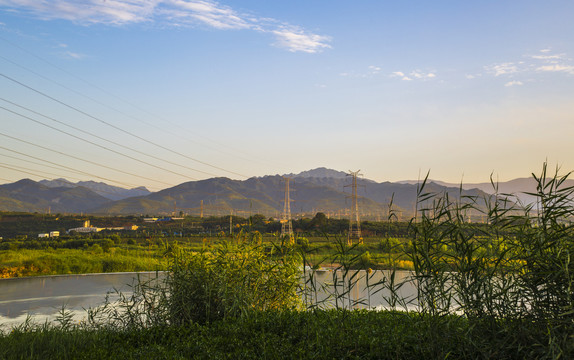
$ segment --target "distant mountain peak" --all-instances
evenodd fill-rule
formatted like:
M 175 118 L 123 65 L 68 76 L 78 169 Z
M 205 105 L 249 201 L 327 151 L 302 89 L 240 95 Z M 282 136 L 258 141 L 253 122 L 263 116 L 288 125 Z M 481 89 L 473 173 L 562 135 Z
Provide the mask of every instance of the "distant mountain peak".
M 286 176 L 295 178 L 299 177 L 300 178 L 334 178 L 341 179 L 347 177 L 347 173 L 323 167 L 320 167 L 315 169 L 304 171 L 298 174 L 288 174 L 284 176 Z

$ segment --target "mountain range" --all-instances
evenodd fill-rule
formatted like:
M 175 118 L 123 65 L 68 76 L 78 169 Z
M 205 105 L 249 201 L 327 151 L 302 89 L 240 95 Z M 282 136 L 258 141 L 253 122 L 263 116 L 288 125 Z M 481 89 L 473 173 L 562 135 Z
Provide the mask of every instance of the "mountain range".
M 42 180 L 38 182 L 51 188 L 56 188 L 61 187 L 70 188 L 83 187 L 89 189 L 98 194 L 110 200 L 119 200 L 131 197 L 148 195 L 151 193 L 144 186 L 131 189 L 127 189 L 106 184 L 102 182 L 86 181 L 80 181 L 76 183 L 71 182 L 65 179 L 60 178 L 53 180 Z
M 519 178 L 504 182 L 495 182 L 497 181 L 480 183 L 462 183 L 462 190 L 478 189 L 488 194 L 492 194 L 496 193 L 504 195 L 512 195 L 523 204 L 532 204 L 536 202 L 536 197 L 529 193 L 536 193 L 537 189 L 537 181 L 532 177 L 528 178 Z M 441 186 L 449 187 L 461 187 L 461 184 L 450 183 L 437 180 L 427 180 Z M 562 185 L 562 187 L 574 187 L 574 180 L 568 179 Z M 409 180 L 405 181 L 399 181 L 399 183 L 408 184 L 416 184 L 418 180 Z
M 222 177 L 188 182 L 153 193 L 144 188 L 126 189 L 92 181 L 73 183 L 64 179 L 35 181 L 25 179 L 9 184 L 0 185 L 0 211 L 46 212 L 110 214 L 143 214 L 154 215 L 180 213 L 198 215 L 202 212 L 206 215 L 227 215 L 231 213 L 241 216 L 258 213 L 270 216 L 279 216 L 284 209 L 285 189 L 285 177 L 290 177 L 290 206 L 292 214 L 324 212 L 336 216 L 345 216 L 351 204 L 351 177 L 344 172 L 323 168 L 319 168 L 295 174 L 255 177 L 244 180 L 234 180 Z M 417 183 L 412 181 L 394 182 L 379 182 L 359 177 L 357 183 L 360 211 L 363 217 L 376 219 L 386 216 L 391 198 L 393 199 L 393 211 L 406 217 L 412 214 L 416 201 Z M 484 196 L 493 192 L 491 183 L 463 184 L 461 194 L 460 185 L 436 181 L 427 181 L 425 192 L 447 192 L 453 200 L 461 196 Z M 517 192 L 532 190 L 533 179 L 517 179 L 499 184 L 499 192 Z

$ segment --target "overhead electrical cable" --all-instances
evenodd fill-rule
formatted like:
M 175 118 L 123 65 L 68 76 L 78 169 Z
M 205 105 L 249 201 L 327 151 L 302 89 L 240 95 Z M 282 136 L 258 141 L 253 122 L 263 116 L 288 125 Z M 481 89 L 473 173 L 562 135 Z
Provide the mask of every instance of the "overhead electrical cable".
M 198 144 L 198 143 L 190 140 L 189 137 L 184 137 L 179 133 L 170 131 L 163 127 L 158 126 L 153 123 L 146 121 L 126 113 L 116 108 L 106 104 L 100 101 L 71 88 L 57 81 L 47 77 L 37 72 L 19 64 L 5 57 L 0 55 L 1 59 L 29 72 L 47 81 L 55 84 L 75 94 L 88 99 L 93 102 L 127 117 L 142 123 L 155 129 L 177 137 L 193 144 Z M 135 108 L 141 111 L 148 113 L 148 115 L 158 118 L 174 127 L 187 132 L 190 134 L 202 137 L 202 136 L 190 132 L 186 129 L 180 126 L 158 116 L 152 114 L 112 94 L 108 93 L 109 96 L 115 97 Z M 253 159 L 237 156 L 237 150 L 230 148 L 236 152 L 232 153 L 223 151 L 219 148 L 203 144 L 199 144 L 199 145 L 226 155 L 231 155 L 235 157 L 246 161 L 253 162 Z M 101 91 L 106 92 L 94 85 L 88 83 L 89 85 L 94 87 Z M 213 142 L 214 141 L 204 137 L 204 138 Z M 220 146 L 226 146 L 221 144 L 220 144 Z
M 18 169 L 24 169 L 28 171 L 35 171 L 53 176 L 55 176 L 55 178 L 49 178 L 44 175 L 38 176 L 40 175 L 36 175 L 36 176 L 46 178 L 50 180 L 54 180 L 61 176 L 60 175 L 45 171 L 36 169 L 30 169 L 22 166 L 10 164 L 2 163 L 0 163 L 0 165 L 4 165 L 4 167 L 11 166 Z
M 75 107 L 57 99 L 45 93 L 25 84 L 0 72 L 0 76 L 21 86 L 26 88 L 51 100 L 56 102 L 81 114 L 106 125 L 130 136 L 167 151 L 196 162 L 210 167 L 216 169 L 246 178 L 248 176 L 216 166 L 189 156 L 146 139 L 138 135 L 132 133 L 108 122 L 85 112 Z
M 55 163 L 51 161 L 40 158 L 20 152 L 15 150 L 0 146 L 0 149 L 2 149 L 15 153 L 31 158 L 44 162 L 55 165 L 68 170 L 69 171 L 74 172 L 107 181 L 122 185 L 122 186 L 126 186 L 129 188 L 134 188 L 139 186 L 130 184 L 114 180 L 99 176 L 100 175 L 93 174 L 79 170 L 63 165 Z
M 17 160 L 20 162 L 26 162 L 32 164 L 41 166 L 61 171 L 62 169 L 58 167 L 39 163 L 37 162 L 32 161 L 5 154 L 0 154 L 0 156 L 1 156 Z M 80 181 L 82 181 L 82 179 L 73 177 L 71 176 L 66 176 L 66 180 L 68 179 L 72 179 Z M 55 176 L 59 176 L 61 175 L 57 175 Z M 54 175 L 56 174 L 51 174 Z
M 12 167 L 13 165 L 10 166 L 7 164 L 0 163 L 0 167 L 8 169 L 15 171 L 25 173 L 34 176 L 42 178 L 45 178 L 45 176 L 30 172 L 31 169 L 28 169 L 21 167 L 19 169 Z M 55 180 L 52 178 L 47 178 L 50 180 Z M 21 169 L 25 169 L 27 170 L 21 170 Z
M 41 122 L 37 120 L 16 112 L 1 106 L 0 108 L 13 114 L 29 120 L 49 128 L 67 135 L 95 146 L 127 158 L 161 170 L 169 172 L 176 175 L 184 177 L 189 179 L 190 177 L 184 174 L 179 173 L 150 163 L 140 159 L 133 157 L 99 144 L 62 130 Z M 190 178 L 193 180 L 198 180 L 196 179 Z
M 135 174 L 122 170 L 117 169 L 112 167 L 88 160 L 78 157 L 59 151 L 46 147 L 24 140 L 5 134 L 0 132 L 0 136 L 2 136 L 24 143 L 37 147 L 65 156 L 81 161 L 105 168 L 128 175 L 143 179 L 149 180 L 154 182 L 161 183 L 170 187 L 175 185 L 168 183 L 156 179 L 150 178 Z
M 64 180 L 68 182 L 72 186 L 66 186 L 70 188 L 84 187 L 98 194 L 102 194 L 117 195 L 117 193 L 112 192 L 99 189 L 98 190 L 92 189 L 86 186 L 77 183 L 69 182 L 68 179 L 73 179 L 79 182 L 83 181 L 82 179 L 73 177 L 67 176 Z M 22 161 L 55 169 L 60 170 L 59 168 L 46 165 L 15 157 L 4 154 L 0 154 L 0 155 L 18 160 L 18 161 Z M 61 179 L 61 175 L 43 171 L 39 171 L 47 174 L 52 175 L 58 178 L 49 178 L 44 175 L 40 176 L 48 180 L 57 181 Z M 3 163 L 0 164 L 14 167 L 31 171 L 35 170 L 15 165 Z
M 194 136 L 198 136 L 219 146 L 227 148 L 233 151 L 233 156 L 240 158 L 247 161 L 253 162 L 254 156 L 249 154 L 243 153 L 250 158 L 238 157 L 237 154 L 242 151 L 231 147 L 224 143 L 220 143 L 214 140 L 200 134 L 191 132 L 186 129 L 144 109 L 119 96 L 116 95 L 72 73 L 61 67 L 56 65 L 15 43 L 7 39 L 0 36 L 0 39 L 37 59 L 62 72 L 100 91 L 129 105 L 134 108 L 155 118 L 158 118 L 171 125 L 179 128 Z M 85 95 L 83 95 L 41 75 L 37 74 L 46 80 L 51 81 L 67 89 L 98 103 L 100 103 Z M 19 67 L 36 74 L 35 72 L 21 65 L 2 57 L 5 60 Z M 225 154 L 229 154 L 218 149 L 220 148 L 201 145 Z M 156 127 L 140 119 L 130 116 L 134 119 L 150 126 Z M 155 127 L 167 133 L 171 133 L 162 128 Z M 175 135 L 188 141 L 188 138 L 182 137 L 178 134 Z M 108 106 L 104 105 L 109 108 L 114 109 Z M 262 161 L 256 161 L 260 163 Z
M 75 130 L 94 137 L 107 142 L 142 155 L 147 156 L 160 161 L 177 166 L 193 171 L 203 173 L 207 175 L 216 176 L 216 175 L 173 162 L 169 160 L 152 155 L 146 153 L 138 150 L 105 138 L 69 124 L 51 117 L 35 111 L 26 107 L 15 103 L 6 99 L 0 97 L 0 101 L 1 100 L 15 106 L 35 114 Z M 197 179 L 186 176 L 193 180 L 197 180 Z M 37 121 L 29 118 L 29 120 L 37 122 Z M 48 126 L 40 122 L 39 123 L 43 125 Z M 6 108 L 0 107 L 0 108 L 4 109 Z M 178 173 L 174 174 L 182 175 Z

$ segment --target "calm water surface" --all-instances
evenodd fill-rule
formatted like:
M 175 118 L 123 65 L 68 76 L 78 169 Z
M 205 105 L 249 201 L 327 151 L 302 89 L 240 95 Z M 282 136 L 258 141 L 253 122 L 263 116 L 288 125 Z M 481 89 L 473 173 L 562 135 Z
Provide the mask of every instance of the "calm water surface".
M 166 274 L 155 272 L 142 272 L 138 273 L 117 273 L 49 276 L 7 279 L 0 279 L 0 330 L 6 330 L 25 321 L 29 315 L 36 324 L 54 320 L 63 306 L 73 314 L 75 320 L 79 321 L 86 318 L 86 309 L 93 308 L 103 304 L 108 293 L 112 302 L 116 297 L 117 290 L 128 296 L 132 293 L 132 285 L 139 279 L 145 281 L 158 277 L 162 278 Z M 326 308 L 335 306 L 349 308 L 389 308 L 392 301 L 392 293 L 389 288 L 390 271 L 375 271 L 368 275 L 365 271 L 348 272 L 344 277 L 341 271 L 321 270 L 315 272 L 312 277 L 308 277 L 303 287 L 307 289 L 306 294 L 301 296 L 308 305 Z M 410 271 L 397 271 L 395 275 L 395 284 L 405 282 L 395 293 L 397 300 L 404 300 L 409 310 L 416 310 L 416 305 L 413 300 L 416 296 L 416 288 L 410 278 Z M 397 309 L 404 310 L 403 306 L 397 304 Z M 349 279 L 352 284 L 349 291 Z
M 36 323 L 42 323 L 46 321 L 51 321 L 56 317 L 63 306 L 74 314 L 75 319 L 80 320 L 86 317 L 86 309 L 96 307 L 104 303 L 107 294 L 110 293 L 113 301 L 113 293 L 118 290 L 125 294 L 131 294 L 131 285 L 139 278 L 145 280 L 156 277 L 159 273 L 153 272 L 142 272 L 140 273 L 117 273 L 49 276 L 4 279 L 0 279 L 0 329 L 5 329 L 24 322 L 29 314 Z

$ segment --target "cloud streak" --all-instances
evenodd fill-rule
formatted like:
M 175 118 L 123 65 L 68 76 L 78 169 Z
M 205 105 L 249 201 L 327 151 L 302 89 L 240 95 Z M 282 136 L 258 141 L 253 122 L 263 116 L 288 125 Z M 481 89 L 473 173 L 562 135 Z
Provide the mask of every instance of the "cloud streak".
M 290 52 L 298 52 L 315 53 L 323 49 L 332 47 L 327 43 L 330 41 L 330 37 L 307 33 L 303 30 L 298 28 L 285 28 L 283 29 L 271 31 L 277 38 L 276 46 L 287 48 Z
M 137 23 L 157 23 L 165 26 L 184 27 L 203 26 L 220 30 L 249 30 L 273 35 L 276 39 L 274 45 L 292 52 L 316 53 L 330 48 L 330 37 L 309 32 L 300 27 L 282 23 L 274 19 L 264 18 L 238 12 L 232 8 L 212 0 L 49 0 L 0 0 L 0 7 L 25 16 L 30 16 L 45 20 L 63 19 L 82 25 L 90 25 L 99 24 L 115 26 L 122 26 Z
M 516 86 L 520 86 L 524 84 L 520 81 L 513 80 L 513 81 L 508 82 L 503 86 L 507 87 Z
M 552 54 L 550 49 L 541 49 L 538 54 L 522 56 L 526 60 L 515 62 L 507 62 L 486 66 L 485 71 L 495 77 L 512 77 L 524 74 L 559 73 L 570 75 L 574 75 L 574 64 L 572 64 L 572 59 L 568 58 L 565 54 Z M 505 83 L 506 86 L 524 85 L 521 81 L 514 80 Z
M 404 81 L 423 80 L 430 80 L 436 78 L 436 74 L 432 72 L 424 72 L 420 70 L 414 70 L 407 74 L 401 71 L 397 71 L 393 72 L 389 75 L 389 77 L 394 78 L 402 78 L 400 79 Z

